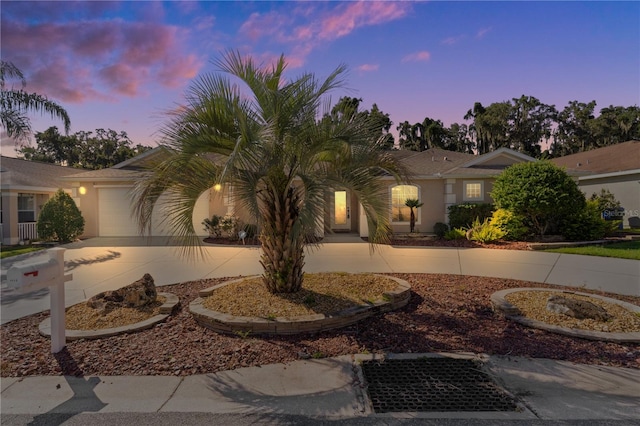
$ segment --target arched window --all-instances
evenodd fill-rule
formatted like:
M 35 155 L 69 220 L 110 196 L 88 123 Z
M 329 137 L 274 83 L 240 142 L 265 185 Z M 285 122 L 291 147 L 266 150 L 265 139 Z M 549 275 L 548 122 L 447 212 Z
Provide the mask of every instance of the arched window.
M 406 199 L 419 199 L 419 194 L 418 187 L 413 185 L 396 185 L 391 188 L 391 223 L 408 223 L 410 220 L 410 208 L 405 205 Z

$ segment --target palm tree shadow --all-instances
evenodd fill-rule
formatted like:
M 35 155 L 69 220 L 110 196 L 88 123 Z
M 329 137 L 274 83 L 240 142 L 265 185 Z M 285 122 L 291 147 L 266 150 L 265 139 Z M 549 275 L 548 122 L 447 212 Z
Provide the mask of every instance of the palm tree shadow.
M 362 402 L 355 404 L 358 395 L 354 387 L 356 378 L 351 361 L 332 359 L 298 361 L 291 364 L 279 364 L 244 368 L 208 375 L 204 378 L 208 391 L 219 401 L 225 404 L 234 404 L 244 412 L 259 413 L 266 416 L 280 414 L 310 417 L 332 415 L 353 415 L 358 411 L 365 411 Z M 318 377 L 325 377 L 326 386 Z
M 85 378 L 81 370 L 66 347 L 61 351 L 54 355 L 61 368 L 66 381 L 73 393 L 72 397 L 49 411 L 43 414 L 35 416 L 29 425 L 60 425 L 77 415 L 84 412 L 98 412 L 108 405 L 101 401 L 99 397 L 95 394 L 95 388 L 102 380 L 98 377 L 93 377 Z
M 68 272 L 73 270 L 81 266 L 86 265 L 91 265 L 93 264 L 107 262 L 121 257 L 121 253 L 113 250 L 108 250 L 106 254 L 98 255 L 92 258 L 83 258 L 65 261 L 65 271 Z

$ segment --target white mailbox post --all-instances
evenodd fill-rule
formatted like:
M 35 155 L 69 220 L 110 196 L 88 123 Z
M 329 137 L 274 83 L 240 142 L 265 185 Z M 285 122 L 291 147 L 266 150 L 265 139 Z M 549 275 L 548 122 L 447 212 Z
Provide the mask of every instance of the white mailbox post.
M 65 323 L 65 296 L 64 283 L 73 279 L 72 274 L 64 275 L 64 248 L 55 248 L 48 250 L 49 259 L 40 258 L 12 266 L 7 272 L 8 285 L 21 293 L 27 293 L 50 287 L 51 332 L 52 346 L 52 353 L 59 353 L 66 346 Z

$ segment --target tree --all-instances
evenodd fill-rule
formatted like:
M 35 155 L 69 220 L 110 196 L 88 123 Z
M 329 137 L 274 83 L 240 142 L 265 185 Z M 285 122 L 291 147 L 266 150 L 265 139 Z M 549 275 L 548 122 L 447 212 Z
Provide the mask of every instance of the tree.
M 554 134 L 554 141 L 551 148 L 551 153 L 555 157 L 577 153 L 588 149 L 594 144 L 594 139 L 592 130 L 594 123 L 594 109 L 596 105 L 596 101 L 592 101 L 587 104 L 576 101 L 570 101 L 568 105 L 561 111 L 557 114 L 557 128 Z
M 483 124 L 481 118 L 486 110 L 480 102 L 475 102 L 473 107 L 468 110 L 464 117 L 464 120 L 473 120 L 469 127 L 469 132 L 475 140 L 475 146 L 479 155 L 489 152 L 487 144 L 485 140 Z
M 415 215 L 414 208 L 416 209 L 422 206 L 424 204 L 417 199 L 408 199 L 405 201 L 405 205 L 410 208 L 410 232 L 413 233 L 415 228 L 415 224 L 416 220 Z
M 30 121 L 26 115 L 31 112 L 38 112 L 49 115 L 53 118 L 58 118 L 62 120 L 64 124 L 66 133 L 70 128 L 70 120 L 68 115 L 63 107 L 41 95 L 36 93 L 27 93 L 24 89 L 26 86 L 26 80 L 22 72 L 12 62 L 0 61 L 0 122 L 6 131 L 8 136 L 20 140 L 25 140 L 32 132 Z M 21 83 L 21 89 L 5 89 L 7 78 L 19 79 Z
M 557 114 L 555 106 L 541 103 L 537 98 L 523 95 L 519 98 L 514 98 L 511 109 L 509 134 L 508 139 L 511 148 L 534 157 L 539 157 L 541 154 L 541 142 L 550 140 L 552 132 L 552 126 L 555 122 Z
M 494 184 L 491 194 L 497 208 L 503 208 L 523 217 L 526 222 L 530 223 L 539 236 L 543 236 L 549 231 L 556 232 L 561 231 L 560 226 L 565 218 L 577 215 L 584 210 L 586 202 L 584 194 L 580 190 L 574 180 L 562 169 L 547 161 L 537 161 L 516 164 L 507 168 L 499 175 Z
M 51 127 L 45 131 L 35 133 L 36 147 L 24 145 L 17 150 L 18 154 L 27 160 L 46 162 L 67 166 L 94 170 L 98 169 L 107 168 L 133 157 L 150 149 L 150 147 L 139 145 L 133 146 L 133 143 L 125 132 L 117 132 L 113 130 L 98 129 L 94 132 L 81 131 L 69 136 L 61 135 L 56 127 Z
M 461 152 L 470 154 L 474 154 L 474 143 L 469 136 L 469 127 L 465 124 L 453 123 L 446 131 L 444 139 L 444 149 L 452 151 Z
M 85 222 L 80 211 L 71 197 L 60 188 L 43 206 L 37 222 L 37 229 L 39 237 L 45 240 L 56 240 L 61 243 L 65 243 L 73 241 L 84 232 L 84 226 Z
M 215 62 L 221 72 L 203 75 L 193 82 L 187 93 L 187 104 L 174 113 L 162 132 L 171 156 L 152 170 L 135 188 L 135 212 L 142 230 L 149 228 L 154 205 L 162 194 L 169 198 L 171 206 L 167 213 L 169 226 L 188 248 L 200 242 L 193 227 L 192 215 L 197 198 L 216 184 L 232 187 L 237 207 L 250 213 L 259 224 L 262 249 L 263 280 L 270 293 L 295 292 L 301 288 L 303 280 L 304 248 L 310 235 L 315 235 L 322 223 L 326 190 L 333 187 L 347 188 L 358 197 L 366 215 L 372 242 L 388 241 L 390 230 L 386 186 L 379 177 L 383 174 L 394 176 L 399 183 L 404 175 L 398 161 L 387 151 L 379 149 L 380 138 L 370 120 L 360 114 L 351 114 L 345 109 L 336 111 L 335 119 L 318 119 L 318 112 L 326 94 L 344 84 L 341 77 L 346 68 L 339 66 L 322 82 L 309 72 L 291 80 L 284 80 L 286 64 L 284 56 L 269 68 L 264 68 L 236 52 L 228 52 Z M 236 80 L 241 81 L 248 90 L 242 91 Z

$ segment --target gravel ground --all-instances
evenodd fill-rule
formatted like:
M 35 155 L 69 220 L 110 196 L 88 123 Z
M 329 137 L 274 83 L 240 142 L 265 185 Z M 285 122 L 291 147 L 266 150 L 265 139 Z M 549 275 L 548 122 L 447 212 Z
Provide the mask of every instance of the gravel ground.
M 583 363 L 640 368 L 640 344 L 621 344 L 589 341 L 528 328 L 508 320 L 491 309 L 490 295 L 497 290 L 519 287 L 556 287 L 537 283 L 491 278 L 433 274 L 396 274 L 412 284 L 412 298 L 407 306 L 397 311 L 372 317 L 348 328 L 321 333 L 292 336 L 248 336 L 222 335 L 201 327 L 193 319 L 186 308 L 200 290 L 222 282 L 227 279 L 204 280 L 161 287 L 163 291 L 177 294 L 182 304 L 166 322 L 140 332 L 96 340 L 71 341 L 60 354 L 50 354 L 50 340 L 38 334 L 38 324 L 47 317 L 48 311 L 17 320 L 1 326 L 1 377 L 43 375 L 186 375 L 210 373 L 243 367 L 293 361 L 302 357 L 328 357 L 357 353 L 383 353 L 449 352 L 460 351 L 554 359 Z M 640 305 L 640 297 L 605 295 Z

